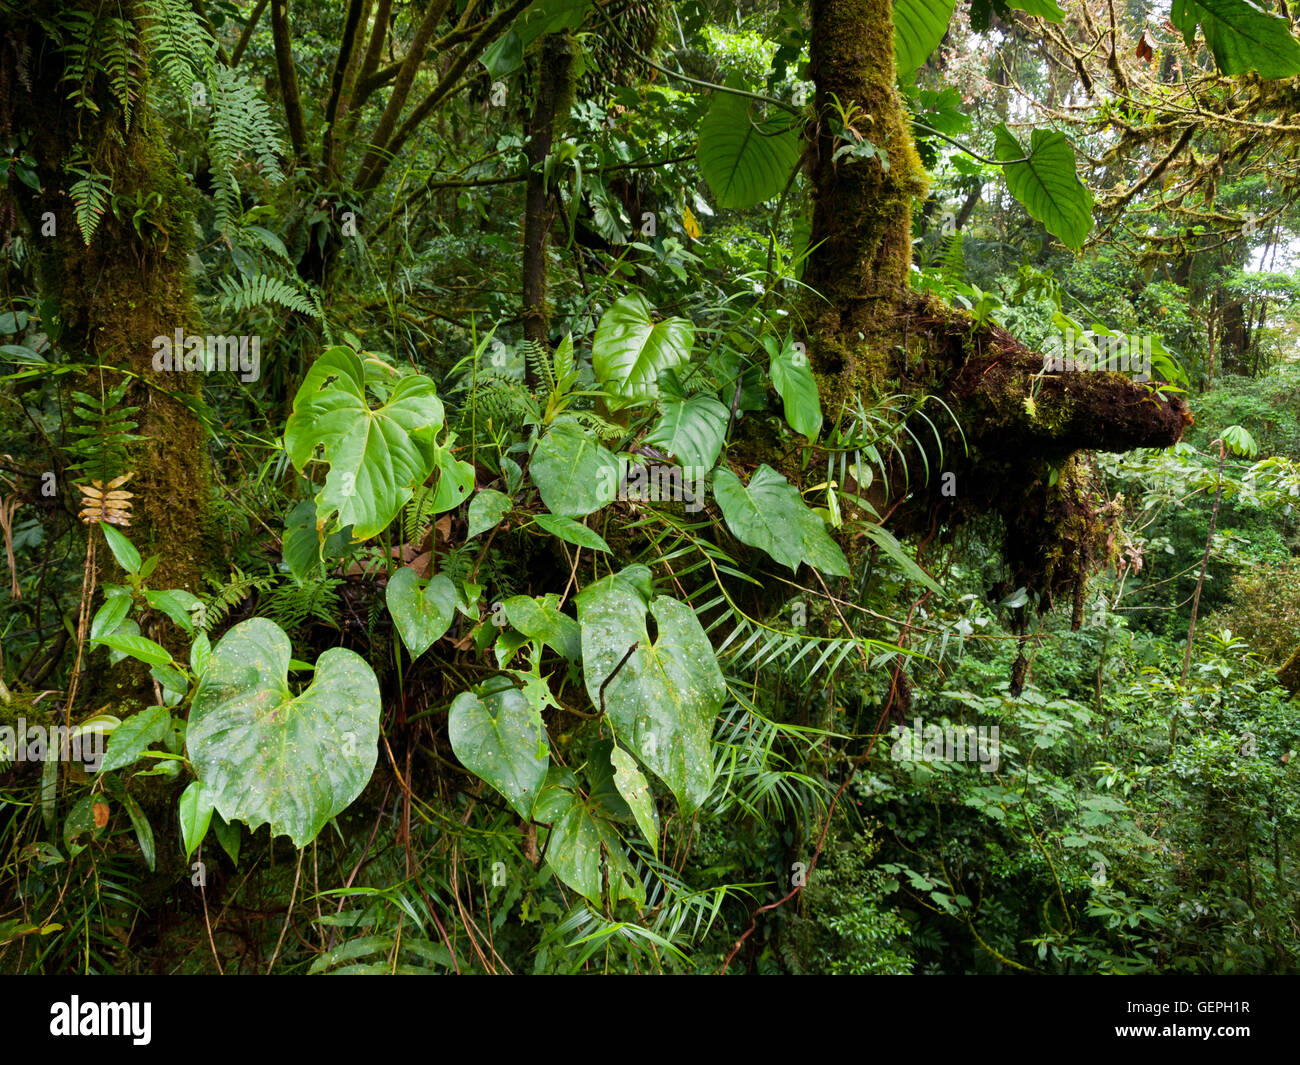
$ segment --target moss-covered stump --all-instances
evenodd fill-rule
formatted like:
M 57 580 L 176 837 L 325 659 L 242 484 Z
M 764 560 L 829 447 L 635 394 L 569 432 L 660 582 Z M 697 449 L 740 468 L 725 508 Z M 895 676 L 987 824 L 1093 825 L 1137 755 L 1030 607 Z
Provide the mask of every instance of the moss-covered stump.
M 1278 671 L 1276 675 L 1279 682 L 1293 695 L 1300 694 L 1300 646 L 1297 647 L 1290 658 Z

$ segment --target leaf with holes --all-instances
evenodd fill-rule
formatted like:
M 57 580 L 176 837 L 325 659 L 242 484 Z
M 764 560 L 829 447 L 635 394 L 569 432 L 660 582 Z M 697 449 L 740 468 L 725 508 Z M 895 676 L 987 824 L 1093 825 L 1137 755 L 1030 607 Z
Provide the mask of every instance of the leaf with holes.
M 449 713 L 448 734 L 454 752 L 463 765 L 498 791 L 524 819 L 529 818 L 545 781 L 550 762 L 547 738 L 539 707 L 505 677 L 495 677 L 479 687 L 478 692 L 463 692 L 454 700 Z
M 349 348 L 333 347 L 316 359 L 299 389 L 284 432 L 284 445 L 295 467 L 303 472 L 319 448 L 330 466 L 325 485 L 315 497 L 320 527 L 354 526 L 354 537 L 363 541 L 383 531 L 432 471 L 441 453 L 434 439 L 443 422 L 443 408 L 431 379 L 416 374 L 398 379 L 383 406 L 371 408 L 366 393 L 366 369 L 360 358 Z
M 798 492 L 782 475 L 763 464 L 754 474 L 747 488 L 729 468 L 721 467 L 713 473 L 715 497 L 728 527 L 739 540 L 766 553 L 778 562 L 796 571 L 801 562 L 806 562 L 828 575 L 849 576 L 848 563 L 839 547 L 826 531 L 824 522 L 804 504 Z
M 187 751 L 207 797 L 226 820 L 241 820 L 253 830 L 269 821 L 272 835 L 287 834 L 299 848 L 314 839 L 326 822 L 346 809 L 367 785 L 376 763 L 381 707 L 378 683 L 370 666 L 356 653 L 339 647 L 326 650 L 318 657 L 311 684 L 295 697 L 288 684 L 291 643 L 279 626 L 264 618 L 252 618 L 233 627 L 214 647 L 192 704 L 186 738 Z
M 705 800 L 712 785 L 712 729 L 726 690 L 713 650 L 694 612 L 685 604 L 664 595 L 650 601 L 645 589 L 650 576 L 645 567 L 634 566 L 589 586 L 577 599 L 582 636 L 583 666 L 588 694 L 594 707 L 604 708 L 619 738 L 650 769 L 668 785 L 685 811 L 695 809 Z M 647 606 L 657 628 L 652 641 L 646 619 Z

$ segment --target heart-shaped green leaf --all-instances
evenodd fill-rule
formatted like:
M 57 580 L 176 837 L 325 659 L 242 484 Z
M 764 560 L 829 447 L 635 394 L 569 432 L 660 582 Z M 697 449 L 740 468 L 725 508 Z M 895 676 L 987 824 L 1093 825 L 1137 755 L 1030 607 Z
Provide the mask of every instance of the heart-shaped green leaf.
M 299 389 L 283 435 L 285 447 L 296 468 L 302 472 L 320 447 L 330 468 L 325 484 L 316 497 L 319 522 L 333 522 L 331 529 L 353 524 L 356 539 L 369 539 L 387 526 L 433 469 L 439 453 L 435 437 L 443 422 L 443 408 L 431 379 L 416 374 L 398 379 L 384 405 L 372 409 L 367 401 L 365 365 L 352 350 L 334 346 L 316 360 Z
M 795 570 L 803 560 L 824 573 L 839 576 L 849 576 L 849 567 L 842 551 L 826 531 L 824 522 L 804 504 L 797 490 L 782 475 L 763 464 L 755 473 L 747 488 L 727 467 L 721 467 L 714 472 L 715 497 L 731 532 L 742 542 L 762 550 L 778 562 Z
M 782 192 L 796 167 L 803 146 L 795 120 L 785 114 L 763 117 L 755 101 L 734 93 L 715 92 L 712 104 L 700 124 L 697 163 L 719 206 L 726 208 L 747 208 L 769 200 Z M 729 88 L 744 88 L 742 80 L 733 73 L 727 83 Z
M 499 491 L 491 489 L 483 489 L 476 494 L 471 501 L 468 510 L 468 523 L 467 540 L 495 527 L 511 509 L 512 502 L 509 496 Z
M 822 425 L 822 412 L 817 384 L 809 366 L 806 353 L 796 347 L 789 337 L 779 348 L 776 338 L 769 334 L 762 339 L 770 357 L 770 374 L 774 388 L 782 398 L 787 422 L 794 430 L 815 441 L 820 434 Z
M 545 849 L 547 864 L 563 882 L 597 905 L 603 905 L 606 884 L 612 904 L 625 897 L 641 907 L 645 900 L 644 887 L 629 860 L 618 832 L 578 791 L 572 774 L 553 768 L 534 810 L 534 820 L 552 825 Z
M 621 742 L 670 787 L 683 809 L 695 809 L 705 800 L 712 785 L 712 727 L 727 691 L 712 648 L 694 612 L 686 604 L 662 595 L 648 604 L 657 626 L 657 638 L 651 642 L 646 621 L 647 597 L 642 593 L 649 576 L 644 567 L 634 566 L 591 585 L 577 598 L 586 685 L 593 707 L 604 708 Z
M 598 533 L 574 519 L 548 514 L 537 514 L 534 520 L 540 528 L 566 542 L 595 551 L 608 552 L 609 546 Z
M 378 683 L 369 665 L 357 653 L 337 647 L 324 651 L 317 661 L 311 684 L 295 697 L 288 686 L 291 643 L 279 626 L 264 618 L 253 618 L 233 627 L 214 647 L 190 711 L 186 740 L 189 757 L 214 807 L 227 821 L 242 820 L 253 830 L 269 821 L 273 835 L 286 834 L 300 847 L 313 840 L 327 821 L 344 810 L 364 789 L 376 764 L 381 707 Z
M 582 517 L 597 510 L 613 500 L 618 490 L 620 469 L 618 459 L 573 421 L 556 422 L 538 443 L 529 465 L 529 472 L 546 506 L 553 514 L 566 517 Z
M 593 371 L 608 394 L 610 407 L 626 406 L 658 395 L 658 379 L 660 374 L 689 360 L 695 330 L 690 320 L 676 317 L 654 322 L 649 304 L 642 295 L 634 293 L 618 300 L 602 315 L 593 343 Z
M 450 709 L 448 734 L 454 752 L 463 765 L 502 794 L 522 817 L 528 818 L 543 786 L 549 765 L 549 749 L 544 725 L 539 710 L 522 691 L 503 677 L 496 677 L 481 686 L 477 692 L 464 692 L 457 696 Z
M 613 779 L 619 793 L 627 803 L 639 828 L 657 855 L 658 831 L 657 818 L 653 798 L 648 781 L 630 754 L 615 746 L 609 754 L 614 771 Z
M 699 394 L 684 398 L 665 398 L 662 404 L 663 414 L 645 440 L 647 445 L 661 449 L 690 471 L 705 474 L 712 469 L 722 448 L 728 422 L 728 409 L 712 395 Z
M 1092 227 L 1093 196 L 1077 175 L 1074 149 L 1063 133 L 1035 128 L 1031 135 L 1030 149 L 1027 153 L 1004 123 L 995 128 L 995 156 L 1002 163 L 1008 189 L 1032 217 L 1043 223 L 1047 230 L 1071 248 L 1080 249 Z
M 437 574 L 424 585 L 412 568 L 403 566 L 389 579 L 386 591 L 386 603 L 401 638 L 412 658 L 417 658 L 446 633 L 454 617 L 457 594 L 454 582 L 444 574 Z

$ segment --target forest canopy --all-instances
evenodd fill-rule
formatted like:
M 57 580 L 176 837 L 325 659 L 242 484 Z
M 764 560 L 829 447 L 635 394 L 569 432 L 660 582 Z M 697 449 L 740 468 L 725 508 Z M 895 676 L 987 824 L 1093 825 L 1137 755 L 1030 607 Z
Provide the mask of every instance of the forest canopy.
M 28 973 L 1260 974 L 1300 972 L 1300 513 L 1300 36 L 1281 0 L 743 0 L 0 0 L 0 523 L 9 588 L 0 597 L 0 971 Z

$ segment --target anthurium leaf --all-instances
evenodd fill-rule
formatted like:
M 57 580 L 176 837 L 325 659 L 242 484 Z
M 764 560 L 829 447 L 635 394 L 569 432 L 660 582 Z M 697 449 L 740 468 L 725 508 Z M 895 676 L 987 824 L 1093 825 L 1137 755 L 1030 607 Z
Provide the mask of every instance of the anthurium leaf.
M 573 662 L 581 658 L 580 629 L 578 623 L 555 606 L 558 597 L 552 594 L 540 599 L 520 595 L 505 599 L 503 606 L 510 625 L 529 638 L 539 640 Z
M 495 527 L 511 509 L 513 500 L 507 495 L 494 489 L 484 489 L 476 493 L 470 503 L 468 510 L 468 523 L 467 540 Z
M 620 794 L 627 803 L 639 828 L 657 855 L 658 831 L 657 816 L 649 783 L 631 755 L 616 746 L 609 754 L 614 770 L 614 782 Z
M 550 762 L 547 738 L 539 707 L 505 677 L 494 677 L 476 691 L 463 692 L 453 701 L 449 715 L 448 734 L 454 752 L 463 765 L 498 791 L 524 819 L 529 818 L 543 786 Z
M 689 361 L 694 338 L 694 327 L 688 319 L 676 317 L 654 322 L 650 307 L 642 294 L 633 293 L 618 300 L 605 312 L 598 325 L 592 348 L 594 374 L 608 395 L 611 409 L 657 397 L 659 374 Z
M 1170 11 L 1170 20 L 1181 31 L 1189 48 L 1194 41 L 1196 24 L 1200 24 L 1208 47 L 1221 73 L 1233 75 L 1255 70 L 1265 79 L 1285 78 L 1300 73 L 1300 44 L 1292 33 L 1290 21 L 1281 15 L 1264 10 L 1247 0 L 1173 0 Z
M 724 208 L 748 208 L 778 196 L 786 186 L 799 160 L 803 145 L 797 124 L 789 114 L 781 113 L 765 117 L 761 112 L 762 104 L 735 93 L 718 91 L 700 125 L 697 164 L 718 205 Z M 734 89 L 744 88 L 740 78 L 732 74 L 726 85 Z
M 436 574 L 427 583 L 421 580 L 411 567 L 402 567 L 389 579 L 385 594 L 386 603 L 402 641 L 413 658 L 417 658 L 446 633 L 454 619 L 457 593 L 454 582 L 444 574 Z
M 893 9 L 894 45 L 897 77 L 906 79 L 925 62 L 938 46 L 946 32 L 955 9 L 955 0 L 894 0 Z
M 578 597 L 585 681 L 593 707 L 604 708 L 621 742 L 670 787 L 683 809 L 694 810 L 705 800 L 712 785 L 712 729 L 726 690 L 713 650 L 694 612 L 686 604 L 662 595 L 648 602 L 641 567 L 632 568 L 593 584 Z M 652 642 L 646 622 L 647 605 L 657 625 L 657 636 Z
M 241 820 L 253 830 L 269 821 L 272 835 L 286 834 L 300 847 L 314 839 L 326 822 L 353 802 L 368 782 L 376 762 L 381 707 L 378 683 L 370 666 L 357 653 L 341 648 L 328 649 L 318 657 L 311 684 L 295 697 L 287 682 L 291 653 L 290 641 L 278 625 L 262 617 L 238 623 L 216 644 L 192 702 L 186 739 L 189 757 L 214 807 L 228 821 Z
M 995 156 L 1002 164 L 1008 188 L 1031 216 L 1040 222 L 1066 245 L 1077 250 L 1081 247 L 1092 227 L 1093 195 L 1077 177 L 1074 148 L 1062 132 L 1034 128 L 1028 152 L 1003 123 L 995 129 Z
M 332 528 L 353 525 L 355 538 L 363 540 L 382 532 L 433 470 L 440 452 L 434 439 L 443 422 L 443 408 L 431 379 L 415 374 L 396 381 L 386 402 L 374 409 L 367 400 L 365 367 L 353 350 L 335 346 L 316 359 L 299 389 L 283 435 L 285 447 L 295 467 L 302 472 L 319 449 L 330 468 L 324 486 L 316 496 L 319 522 Z
M 793 429 L 815 442 L 821 431 L 822 423 L 822 411 L 818 389 L 805 352 L 794 345 L 789 337 L 779 348 L 775 338 L 769 334 L 762 339 L 770 357 L 769 366 L 773 386 L 782 398 L 786 420 Z
M 842 551 L 826 531 L 824 522 L 804 504 L 797 490 L 781 475 L 764 464 L 753 475 L 747 488 L 726 466 L 714 472 L 714 494 L 728 527 L 739 540 L 766 553 L 778 562 L 796 571 L 801 562 L 806 562 L 826 574 L 848 577 L 850 569 Z
M 684 398 L 665 398 L 662 402 L 662 415 L 645 439 L 647 445 L 661 450 L 678 461 L 684 468 L 706 473 L 714 467 L 723 444 L 728 422 L 728 409 L 712 395 L 698 394 Z
M 534 519 L 539 527 L 570 544 L 603 552 L 609 552 L 608 544 L 598 533 L 572 518 L 543 514 L 537 514 Z
M 629 860 L 618 832 L 578 791 L 571 774 L 553 769 L 534 810 L 534 820 L 551 825 L 545 851 L 547 864 L 563 882 L 598 906 L 603 906 L 606 883 L 611 904 L 625 898 L 640 906 L 645 902 L 644 887 Z
M 438 482 L 431 505 L 432 513 L 439 514 L 456 508 L 469 497 L 475 486 L 475 468 L 467 462 L 455 458 L 448 447 L 438 447 L 436 465 L 438 472 Z
M 582 517 L 595 511 L 612 501 L 617 494 L 620 468 L 617 458 L 580 426 L 572 421 L 556 422 L 538 443 L 529 464 L 529 472 L 547 508 L 554 514 L 565 517 Z

